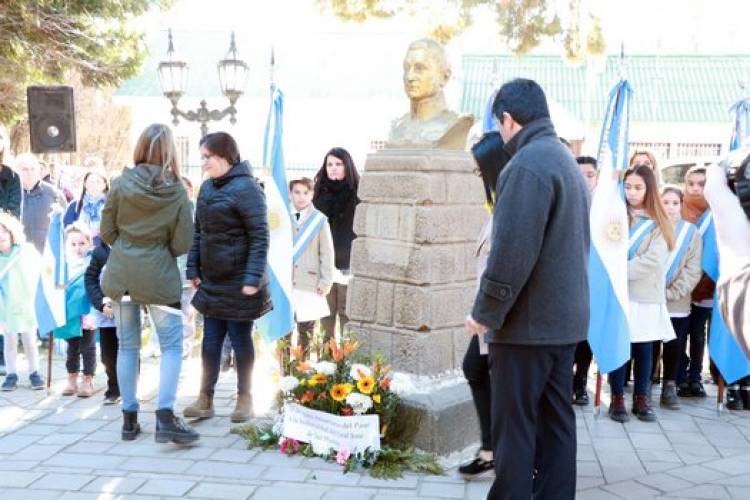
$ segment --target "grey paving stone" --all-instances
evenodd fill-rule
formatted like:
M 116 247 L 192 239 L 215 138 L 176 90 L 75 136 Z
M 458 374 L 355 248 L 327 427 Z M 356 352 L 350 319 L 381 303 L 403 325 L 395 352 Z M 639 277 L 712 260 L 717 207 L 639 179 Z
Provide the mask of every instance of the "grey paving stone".
M 577 476 L 584 477 L 602 477 L 602 470 L 598 462 L 578 462 L 576 468 Z
M 34 469 L 38 466 L 39 461 L 31 460 L 14 460 L 0 460 L 0 471 L 26 471 Z
M 71 453 L 105 453 L 114 446 L 110 443 L 82 442 L 78 442 L 74 444 L 65 448 L 65 451 Z
M 703 463 L 703 466 L 719 471 L 728 475 L 742 474 L 750 472 L 750 462 L 742 460 L 738 458 L 725 458 L 725 459 Z
M 119 467 L 123 470 L 132 471 L 146 471 L 160 473 L 180 473 L 185 472 L 193 466 L 194 462 L 187 460 L 182 460 L 167 458 L 158 458 L 132 457 L 124 460 Z M 123 458 L 117 457 L 121 460 Z
M 257 487 L 239 484 L 211 483 L 202 482 L 196 486 L 188 493 L 187 497 L 198 498 L 225 499 L 245 499 L 251 496 Z
M 672 470 L 667 473 L 671 475 L 685 480 L 695 484 L 699 484 L 719 479 L 727 476 L 727 474 L 711 469 L 697 465 L 694 465 L 686 467 Z
M 646 472 L 642 465 L 638 464 L 639 465 L 627 465 L 603 467 L 603 474 L 608 484 L 629 479 L 635 479 L 646 474 Z
M 196 483 L 192 481 L 169 480 L 163 479 L 154 479 L 146 481 L 146 483 L 137 490 L 137 493 L 149 495 L 168 496 L 180 497 L 185 495 Z
M 19 460 L 40 461 L 45 460 L 56 453 L 63 449 L 65 445 L 48 445 L 32 444 L 12 454 L 13 460 Z
M 747 500 L 750 496 L 750 487 L 744 486 L 725 486 L 725 488 L 728 492 L 731 498 L 741 500 Z
M 55 433 L 46 436 L 38 440 L 38 444 L 49 444 L 70 445 L 81 440 L 88 435 L 80 433 L 69 433 L 65 434 L 61 433 Z
M 260 475 L 260 479 L 272 481 L 282 481 L 299 482 L 303 481 L 315 472 L 310 470 L 297 467 L 286 467 L 274 466 L 272 467 L 267 467 L 264 472 Z
M 266 486 L 257 488 L 252 497 L 253 499 L 264 500 L 318 500 L 331 488 L 315 485 L 302 484 L 288 485 L 278 483 L 272 486 Z
M 257 451 L 253 450 L 220 449 L 211 454 L 209 459 L 212 461 L 222 461 L 240 463 L 246 463 L 248 462 L 257 455 Z
M 263 472 L 265 467 L 252 464 L 239 464 L 224 462 L 207 462 L 197 462 L 184 472 L 187 474 L 212 478 L 235 478 L 258 479 Z
M 583 490 L 600 486 L 605 484 L 604 478 L 600 476 L 598 477 L 577 477 L 576 482 L 576 490 Z
M 375 495 L 374 491 L 364 491 L 357 489 L 351 489 L 347 490 L 331 491 L 325 493 L 322 498 L 322 500 L 369 500 Z
M 255 465 L 272 466 L 295 467 L 301 465 L 306 458 L 300 455 L 286 455 L 276 451 L 264 451 L 257 454 L 255 457 L 251 459 L 251 463 Z
M 19 471 L 17 472 L 0 474 L 0 487 L 21 488 L 26 487 L 43 476 L 43 473 L 37 472 L 27 472 Z
M 50 500 L 59 498 L 61 493 L 60 491 L 43 490 L 33 490 L 18 488 L 0 488 L 0 497 L 9 500 L 19 499 L 28 500 Z
M 665 473 L 657 473 L 655 474 L 651 474 L 637 479 L 638 482 L 661 491 L 665 493 L 690 487 L 692 483 Z
M 13 433 L 19 435 L 29 435 L 46 436 L 58 432 L 61 426 L 50 425 L 44 424 L 35 423 L 31 423 L 26 425 Z
M 74 464 L 79 467 L 96 468 L 119 468 L 126 458 L 114 456 L 106 454 L 94 454 L 72 453 L 60 452 L 43 463 L 44 465 L 65 467 Z
M 51 474 L 47 474 L 28 486 L 29 488 L 36 489 L 45 489 L 71 491 L 78 491 L 85 485 L 93 480 L 93 477 L 89 475 L 52 473 Z
M 362 480 L 362 474 L 356 472 L 344 473 L 343 468 L 339 469 L 341 470 L 335 471 L 323 470 L 313 471 L 309 478 L 309 482 L 316 484 L 324 484 L 342 486 L 355 486 Z
M 359 484 L 364 487 L 371 487 L 387 489 L 416 489 L 418 486 L 418 481 L 416 477 L 410 476 L 405 476 L 401 478 L 393 480 L 383 479 L 378 479 L 371 477 L 369 474 L 362 477 Z
M 731 498 L 729 494 L 722 486 L 705 484 L 696 486 L 686 489 L 669 493 L 666 497 L 672 497 L 694 499 L 701 499 L 722 500 Z
M 118 477 L 99 477 L 84 487 L 81 491 L 93 492 L 105 494 L 125 494 L 132 493 L 145 483 L 145 479 L 120 476 Z
M 456 484 L 450 484 L 428 483 L 426 482 L 421 484 L 419 491 L 419 496 L 430 496 L 438 498 L 464 498 L 465 486 Z
M 494 476 L 490 478 L 484 478 L 481 480 L 477 480 L 471 481 L 466 484 L 466 498 L 469 500 L 485 500 L 494 480 Z
M 600 488 L 593 488 L 580 491 L 576 492 L 576 500 L 619 500 L 621 497 L 612 494 Z
M 11 454 L 16 453 L 22 449 L 39 440 L 39 436 L 29 435 L 18 435 L 12 434 L 4 437 L 0 438 L 0 453 L 5 454 Z
M 626 499 L 652 498 L 661 493 L 659 490 L 649 487 L 631 480 L 604 485 L 600 488 L 604 490 Z

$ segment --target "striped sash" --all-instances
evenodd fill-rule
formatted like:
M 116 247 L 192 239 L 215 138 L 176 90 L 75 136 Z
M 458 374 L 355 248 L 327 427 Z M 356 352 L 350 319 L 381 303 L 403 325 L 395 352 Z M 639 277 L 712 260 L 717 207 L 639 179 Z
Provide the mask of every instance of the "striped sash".
M 630 227 L 629 236 L 628 260 L 631 260 L 635 255 L 636 250 L 640 245 L 644 238 L 648 236 L 655 226 L 654 222 L 651 219 L 642 217 Z
M 311 214 L 294 235 L 293 242 L 293 262 L 298 262 L 308 246 L 318 233 L 326 220 L 326 216 L 316 209 L 313 208 Z

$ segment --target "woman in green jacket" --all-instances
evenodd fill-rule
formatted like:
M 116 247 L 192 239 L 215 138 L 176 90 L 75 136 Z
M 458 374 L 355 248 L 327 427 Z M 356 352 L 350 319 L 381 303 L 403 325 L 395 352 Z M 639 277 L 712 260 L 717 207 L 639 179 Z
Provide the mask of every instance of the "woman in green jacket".
M 172 131 L 165 125 L 153 124 L 141 134 L 134 152 L 134 167 L 125 169 L 113 183 L 101 217 L 101 239 L 112 247 L 104 274 L 102 288 L 107 297 L 113 299 L 119 345 L 117 363 L 117 374 L 122 400 L 123 419 L 122 440 L 133 440 L 141 430 L 137 422 L 138 402 L 136 396 L 139 353 L 141 345 L 141 305 L 147 308 L 162 351 L 155 438 L 156 442 L 190 443 L 200 436 L 173 413 L 182 359 L 182 326 L 181 305 L 182 281 L 176 261 L 177 257 L 187 253 L 192 242 L 193 224 L 191 204 L 180 180 Z

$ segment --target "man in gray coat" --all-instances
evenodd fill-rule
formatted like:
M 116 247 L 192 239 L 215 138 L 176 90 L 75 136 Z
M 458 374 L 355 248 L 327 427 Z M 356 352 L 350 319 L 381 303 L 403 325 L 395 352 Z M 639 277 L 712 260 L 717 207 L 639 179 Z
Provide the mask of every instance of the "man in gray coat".
M 493 104 L 493 114 L 499 122 L 506 149 L 512 158 L 498 178 L 491 250 L 472 312 L 465 322 L 470 333 L 486 332 L 485 339 L 489 344 L 492 387 L 492 430 L 496 478 L 487 498 L 494 499 L 547 498 L 573 499 L 575 495 L 576 471 L 575 416 L 572 407 L 572 367 L 576 344 L 586 338 L 589 318 L 589 299 L 587 271 L 589 247 L 589 216 L 587 188 L 574 157 L 558 138 L 550 119 L 545 94 L 536 81 L 517 79 L 502 85 Z
M 43 253 L 50 222 L 50 213 L 54 204 L 58 204 L 61 211 L 65 205 L 65 200 L 60 192 L 50 184 L 42 180 L 40 163 L 35 156 L 29 153 L 17 156 L 16 163 L 16 168 L 19 173 L 23 189 L 23 198 L 21 216 L 26 239 L 33 244 L 39 252 Z

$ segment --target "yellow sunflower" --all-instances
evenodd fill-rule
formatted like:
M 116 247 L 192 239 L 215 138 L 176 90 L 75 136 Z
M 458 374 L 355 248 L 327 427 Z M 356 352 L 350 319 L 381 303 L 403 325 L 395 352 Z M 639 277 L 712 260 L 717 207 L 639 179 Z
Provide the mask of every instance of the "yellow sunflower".
M 338 402 L 343 401 L 352 390 L 353 388 L 352 384 L 347 383 L 343 384 L 339 383 L 334 385 L 330 390 L 331 398 Z
M 325 374 L 319 373 L 315 373 L 309 380 L 309 385 L 314 387 L 315 386 L 319 384 L 323 384 L 327 381 L 327 377 Z
M 373 377 L 369 376 L 362 376 L 357 382 L 357 387 L 359 391 L 363 394 L 369 395 L 372 391 L 375 385 L 375 381 Z
M 382 403 L 381 402 L 381 395 L 379 394 L 375 394 L 371 396 L 373 401 L 378 404 Z

